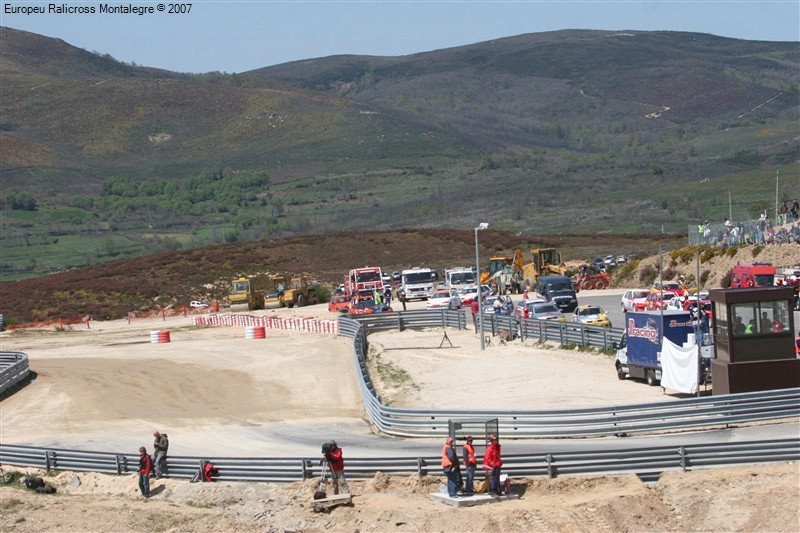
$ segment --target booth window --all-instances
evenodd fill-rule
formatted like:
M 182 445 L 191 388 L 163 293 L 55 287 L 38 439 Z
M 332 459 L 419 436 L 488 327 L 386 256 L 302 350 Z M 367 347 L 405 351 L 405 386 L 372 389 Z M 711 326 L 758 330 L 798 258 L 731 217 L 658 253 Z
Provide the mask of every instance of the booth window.
M 781 300 L 768 302 L 749 302 L 729 305 L 733 317 L 732 326 L 734 335 L 768 335 L 781 334 L 788 331 L 788 301 Z M 726 322 L 723 320 L 715 321 L 715 323 Z

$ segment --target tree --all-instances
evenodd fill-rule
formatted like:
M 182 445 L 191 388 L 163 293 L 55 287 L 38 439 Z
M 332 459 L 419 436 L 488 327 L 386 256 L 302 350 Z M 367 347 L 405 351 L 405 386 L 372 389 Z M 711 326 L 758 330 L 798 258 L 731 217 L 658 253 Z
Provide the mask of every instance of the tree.
M 10 206 L 12 210 L 33 211 L 37 210 L 37 203 L 33 196 L 27 192 L 13 188 L 6 194 L 5 202 Z

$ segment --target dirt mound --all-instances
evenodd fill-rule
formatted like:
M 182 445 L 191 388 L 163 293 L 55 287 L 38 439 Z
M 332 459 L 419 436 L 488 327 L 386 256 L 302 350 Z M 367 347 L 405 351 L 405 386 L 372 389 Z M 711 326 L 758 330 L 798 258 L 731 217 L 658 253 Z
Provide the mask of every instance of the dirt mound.
M 797 532 L 800 491 L 800 469 L 796 462 L 666 473 L 651 487 L 632 475 L 512 479 L 512 489 L 521 499 L 474 507 L 456 509 L 431 501 L 427 494 L 440 491 L 444 481 L 441 476 L 389 476 L 380 472 L 369 480 L 350 480 L 354 505 L 336 508 L 325 514 L 311 510 L 312 495 L 318 486 L 318 478 L 285 485 L 262 483 L 194 483 L 171 479 L 152 481 L 152 499 L 144 500 L 138 493 L 136 476 L 114 476 L 91 473 L 60 473 L 52 477 L 30 469 L 23 472 L 42 476 L 59 491 L 55 496 L 28 491 L 18 482 L 0 487 L 0 505 L 5 531 L 83 531 L 87 532 L 126 531 L 309 531 L 646 531 L 740 531 Z

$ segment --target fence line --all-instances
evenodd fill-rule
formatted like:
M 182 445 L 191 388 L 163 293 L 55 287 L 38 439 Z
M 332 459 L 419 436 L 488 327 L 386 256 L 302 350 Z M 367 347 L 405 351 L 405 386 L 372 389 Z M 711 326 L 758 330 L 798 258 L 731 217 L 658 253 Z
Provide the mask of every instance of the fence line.
M 30 372 L 28 357 L 25 353 L 19 352 L 0 352 L 0 397 L 10 391 L 29 376 Z
M 445 314 L 463 315 L 460 311 L 441 310 L 430 312 L 430 316 L 424 317 L 408 313 L 403 317 L 339 318 L 340 335 L 352 338 L 355 365 L 365 409 L 374 425 L 385 434 L 400 437 L 442 437 L 448 433 L 449 420 L 497 419 L 503 438 L 541 438 L 610 436 L 693 428 L 726 426 L 737 423 L 800 417 L 800 388 L 686 399 L 665 402 L 570 409 L 520 411 L 508 410 L 442 410 L 394 408 L 383 404 L 371 378 L 366 359 L 368 347 L 367 332 L 388 329 L 393 324 L 402 323 L 403 328 L 426 327 L 433 323 L 438 326 L 446 322 Z M 460 324 L 458 316 L 449 319 Z
M 635 473 L 643 478 L 654 479 L 665 470 L 691 470 L 705 467 L 792 461 L 800 460 L 800 439 L 780 439 L 755 441 L 638 448 L 631 447 L 597 451 L 552 451 L 507 455 L 503 456 L 503 471 L 513 477 L 547 476 L 551 478 L 568 475 Z M 318 459 L 300 458 L 245 458 L 168 456 L 167 461 L 170 478 L 191 479 L 208 460 L 219 470 L 219 480 L 289 483 L 319 476 L 322 472 Z M 0 464 L 38 468 L 49 472 L 55 470 L 94 472 L 116 475 L 136 474 L 138 466 L 138 455 L 56 449 L 0 444 Z M 379 472 L 391 475 L 442 475 L 439 455 L 419 457 L 397 457 L 394 453 L 392 458 L 347 458 L 347 477 L 353 479 L 369 479 Z

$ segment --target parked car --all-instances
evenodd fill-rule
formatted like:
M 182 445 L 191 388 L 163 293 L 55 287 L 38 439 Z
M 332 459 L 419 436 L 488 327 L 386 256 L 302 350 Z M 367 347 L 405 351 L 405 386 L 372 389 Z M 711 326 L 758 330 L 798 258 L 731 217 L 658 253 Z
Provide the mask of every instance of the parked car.
M 565 322 L 566 318 L 563 314 L 554 304 L 545 302 L 545 303 L 534 303 L 529 317 L 538 320 L 552 320 L 561 322 Z
M 686 296 L 687 292 L 684 288 L 679 282 L 675 281 L 666 281 L 662 282 L 658 281 L 655 281 L 651 289 L 651 292 L 660 292 L 663 290 L 665 294 L 669 292 L 679 296 Z
M 666 309 L 669 301 L 675 297 L 675 293 L 664 291 L 662 300 L 662 292 L 651 292 L 645 301 L 644 310 L 657 310 Z
M 622 265 L 627 263 L 627 257 L 624 255 L 618 255 L 616 259 L 616 261 L 618 265 Z
M 201 301 L 191 301 L 189 305 L 190 307 L 195 308 L 205 308 L 210 306 L 208 304 Z
M 597 269 L 601 269 L 604 268 L 605 264 L 604 260 L 602 257 L 598 257 L 593 260 L 593 264 Z
M 573 315 L 573 321 L 581 324 L 601 326 L 611 327 L 611 322 L 604 310 L 600 306 L 594 305 L 583 305 L 576 308 Z
M 477 285 L 472 287 L 468 287 L 460 291 L 459 294 L 461 301 L 462 306 L 467 306 L 471 305 L 473 301 L 477 298 Z M 481 299 L 483 299 L 487 297 L 492 293 L 488 285 L 481 285 L 482 293 Z
M 518 301 L 514 308 L 514 313 L 517 318 L 528 318 L 532 313 L 534 304 L 546 303 L 546 300 L 543 298 L 531 298 L 527 299 Z
M 455 289 L 442 289 L 440 288 L 435 291 L 432 297 L 429 298 L 426 304 L 426 309 L 460 309 L 462 306 L 461 298 L 458 291 Z
M 684 298 L 680 296 L 675 296 L 668 300 L 665 309 L 669 310 L 684 311 Z
M 391 274 L 391 276 L 392 280 L 397 282 L 401 281 L 401 272 L 397 271 L 393 271 Z
M 362 299 L 357 301 L 353 300 L 352 299 L 348 307 L 348 313 L 352 315 L 365 314 L 369 314 L 385 312 L 392 312 L 393 310 L 390 306 L 383 304 L 377 304 L 371 299 Z
M 621 301 L 621 306 L 624 312 L 635 311 L 640 311 L 644 310 L 645 301 L 650 292 L 648 289 L 629 289 L 623 295 Z
M 348 313 L 351 298 L 347 295 L 343 294 L 337 294 L 332 296 L 328 304 L 328 308 L 329 312 Z
M 507 298 L 505 296 L 491 295 L 482 300 L 483 313 L 495 313 L 495 301 L 500 300 L 501 304 L 501 310 L 500 314 L 508 315 L 513 312 L 513 307 L 509 306 L 507 302 Z
M 615 267 L 616 265 L 616 260 L 614 255 L 609 255 L 605 257 L 604 261 L 604 265 L 608 268 Z

